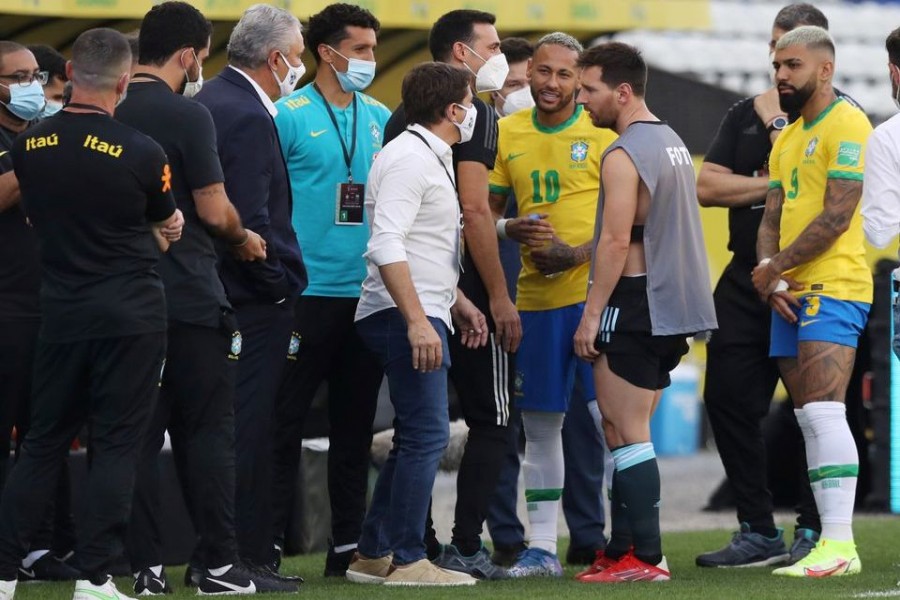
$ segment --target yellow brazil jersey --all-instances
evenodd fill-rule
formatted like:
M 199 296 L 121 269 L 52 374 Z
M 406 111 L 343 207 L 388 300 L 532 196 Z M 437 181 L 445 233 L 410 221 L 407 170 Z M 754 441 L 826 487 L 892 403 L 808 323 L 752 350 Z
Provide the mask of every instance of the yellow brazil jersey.
M 491 192 L 502 194 L 514 193 L 517 200 L 519 217 L 546 213 L 558 237 L 573 247 L 592 240 L 599 192 L 599 166 L 602 153 L 617 137 L 611 130 L 594 127 L 582 107 L 578 106 L 572 117 L 557 127 L 547 128 L 537 123 L 534 109 L 520 111 L 500 120 L 497 159 L 490 177 Z M 544 277 L 531 262 L 529 246 L 521 245 L 522 266 L 517 285 L 517 307 L 524 311 L 548 310 L 585 301 L 590 264 L 586 263 L 554 277 Z
M 785 191 L 780 224 L 780 248 L 784 249 L 794 242 L 813 219 L 823 211 L 827 179 L 844 179 L 863 181 L 864 147 L 872 128 L 864 112 L 839 97 L 812 121 L 807 123 L 801 118 L 783 130 L 773 146 L 769 161 L 770 179 L 769 188 L 780 187 Z M 871 303 L 873 294 L 872 276 L 865 259 L 863 224 L 857 205 L 848 229 L 831 247 L 814 259 L 785 273 L 805 286 L 795 295 L 819 294 L 841 300 Z

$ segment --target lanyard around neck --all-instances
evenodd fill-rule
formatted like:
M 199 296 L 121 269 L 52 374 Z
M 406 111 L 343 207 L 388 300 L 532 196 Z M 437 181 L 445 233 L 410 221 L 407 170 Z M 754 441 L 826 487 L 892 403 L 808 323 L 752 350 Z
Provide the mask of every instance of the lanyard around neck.
M 458 190 L 457 185 L 444 163 L 427 141 L 420 133 L 409 128 L 407 131 L 421 140 L 429 149 L 436 158 L 447 176 L 458 198 Z
M 312 85 L 322 98 L 331 121 L 334 126 L 340 142 L 348 172 L 348 180 L 352 184 L 352 160 L 355 153 L 357 141 L 357 133 L 356 129 L 357 123 L 357 96 L 354 92 L 352 104 L 353 110 L 353 117 L 351 131 L 351 147 L 349 153 L 336 118 L 330 104 L 316 83 Z

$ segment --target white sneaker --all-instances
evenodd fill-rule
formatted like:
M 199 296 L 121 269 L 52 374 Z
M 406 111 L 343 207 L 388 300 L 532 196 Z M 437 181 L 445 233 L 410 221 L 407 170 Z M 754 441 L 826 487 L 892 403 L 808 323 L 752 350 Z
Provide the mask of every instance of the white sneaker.
M 73 600 L 137 600 L 118 591 L 110 575 L 104 584 L 98 586 L 93 584 L 88 580 L 77 580 L 75 586 Z M 1 596 L 0 600 L 4 600 Z
M 16 579 L 10 581 L 0 580 L 0 600 L 13 600 L 17 583 Z

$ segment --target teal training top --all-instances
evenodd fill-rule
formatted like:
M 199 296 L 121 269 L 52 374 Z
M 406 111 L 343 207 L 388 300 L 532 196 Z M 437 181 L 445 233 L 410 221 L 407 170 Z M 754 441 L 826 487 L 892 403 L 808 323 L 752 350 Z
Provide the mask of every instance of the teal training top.
M 309 296 L 344 297 L 359 298 L 362 282 L 366 275 L 364 254 L 369 234 L 369 226 L 366 220 L 360 225 L 335 225 L 338 185 L 348 182 L 348 171 L 339 135 L 343 138 L 348 154 L 353 146 L 353 102 L 345 108 L 330 105 L 338 128 L 328 114 L 324 99 L 311 83 L 276 103 L 278 111 L 275 121 L 291 184 L 293 199 L 292 223 L 299 240 L 308 274 L 309 284 L 303 294 Z M 382 147 L 384 127 L 391 114 L 383 104 L 358 91 L 355 96 L 357 114 L 355 131 L 356 147 L 351 160 L 352 183 L 365 184 L 373 160 Z

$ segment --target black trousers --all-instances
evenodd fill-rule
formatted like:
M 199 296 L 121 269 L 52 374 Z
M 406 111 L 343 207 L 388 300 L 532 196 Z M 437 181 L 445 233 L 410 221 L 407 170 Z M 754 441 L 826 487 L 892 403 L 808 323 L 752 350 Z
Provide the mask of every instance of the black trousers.
M 495 327 L 490 315 L 489 297 L 469 256 L 460 284 L 467 296 L 486 316 L 491 334 L 486 347 L 473 350 L 463 347 L 459 329 L 448 339 L 451 361 L 449 376 L 457 393 L 462 414 L 469 429 L 467 440 L 457 477 L 457 498 L 454 524 L 451 541 L 463 554 L 470 555 L 480 548 L 480 538 L 490 502 L 496 488 L 504 462 L 507 445 L 507 428 L 514 383 L 514 356 L 505 352 L 496 344 Z M 426 525 L 425 540 L 429 557 L 435 556 L 439 548 L 429 509 Z
M 274 535 L 272 504 L 273 420 L 275 401 L 283 370 L 285 354 L 289 347 L 293 317 L 293 302 L 279 305 L 245 305 L 235 307 L 241 338 L 235 399 L 235 434 L 236 482 L 235 508 L 238 549 L 242 559 L 257 565 L 267 564 L 274 559 L 273 544 Z
M 0 580 L 14 579 L 19 564 L 31 546 L 57 484 L 61 467 L 72 440 L 86 422 L 89 426 L 90 461 L 86 488 L 89 495 L 84 514 L 79 517 L 79 536 L 76 554 L 78 564 L 87 577 L 96 581 L 103 577 L 111 561 L 121 554 L 124 533 L 131 510 L 136 465 L 142 440 L 157 400 L 161 367 L 165 353 L 166 335 L 161 333 L 53 344 L 40 341 L 36 355 L 33 385 L 32 426 L 23 442 L 19 459 L 10 474 L 0 502 Z
M 714 293 L 714 298 L 719 327 L 713 334 L 708 346 L 704 400 L 719 453 L 736 501 L 738 520 L 756 528 L 774 528 L 772 495 L 768 487 L 766 446 L 761 424 L 768 411 L 779 376 L 776 360 L 768 358 L 771 310 L 757 298 L 750 276 L 753 266 L 733 262 L 726 267 Z M 801 483 L 797 526 L 820 531 L 820 522 L 806 471 L 805 449 L 801 441 L 798 450 L 803 453 L 797 475 Z M 802 436 L 794 419 L 796 436 Z
M 199 539 L 195 555 L 203 565 L 214 568 L 234 563 L 237 558 L 234 509 L 235 497 L 234 396 L 238 357 L 231 355 L 231 344 L 236 331 L 236 321 L 232 315 L 223 313 L 221 326 L 216 328 L 173 322 L 169 324 L 166 360 L 157 407 L 145 437 L 138 472 L 127 550 L 134 572 L 163 563 L 160 526 L 159 454 L 164 442 L 164 433 L 168 429 L 186 503 Z
M 11 448 L 11 433 L 14 426 L 17 433 L 16 456 L 18 456 L 22 441 L 30 428 L 30 410 L 32 387 L 33 367 L 40 321 L 0 321 L 0 330 L 4 331 L 0 342 L 0 490 L 4 486 L 12 463 L 8 459 Z M 67 460 L 61 470 L 55 493 L 46 513 L 44 521 L 32 542 L 31 549 L 51 549 L 61 557 L 73 550 L 75 545 L 75 533 L 72 515 L 70 478 Z
M 365 514 L 372 429 L 383 372 L 378 359 L 363 343 L 353 324 L 358 298 L 301 296 L 295 306 L 294 328 L 278 396 L 276 410 L 273 499 L 276 542 L 282 546 L 290 512 L 300 460 L 303 428 L 312 401 L 323 380 L 328 382 L 329 449 L 328 456 L 328 483 L 333 544 L 337 546 L 355 544 L 359 539 Z

